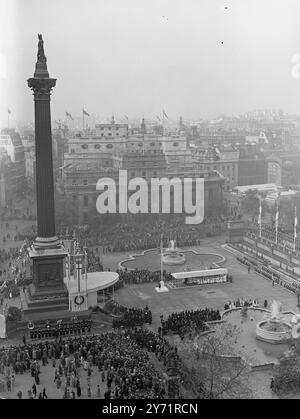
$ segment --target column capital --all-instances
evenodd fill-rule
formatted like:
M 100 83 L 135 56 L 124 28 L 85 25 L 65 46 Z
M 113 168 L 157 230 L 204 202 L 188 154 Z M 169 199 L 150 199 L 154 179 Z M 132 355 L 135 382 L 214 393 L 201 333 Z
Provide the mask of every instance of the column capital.
M 35 100 L 40 100 L 49 99 L 51 94 L 52 89 L 56 86 L 56 79 L 52 78 L 39 78 L 33 77 L 35 78 L 30 78 L 27 80 L 28 86 L 32 89 Z

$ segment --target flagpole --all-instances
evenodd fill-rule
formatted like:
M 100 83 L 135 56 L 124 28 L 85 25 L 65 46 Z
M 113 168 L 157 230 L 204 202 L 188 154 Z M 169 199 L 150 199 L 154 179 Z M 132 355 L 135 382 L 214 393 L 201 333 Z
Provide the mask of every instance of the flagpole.
M 278 243 L 278 230 L 279 218 L 279 214 L 278 205 L 277 203 L 277 207 L 275 219 L 275 241 L 277 245 Z
M 84 130 L 84 107 L 82 110 L 82 114 L 83 128 L 83 132 Z
M 161 281 L 163 281 L 163 257 L 162 259 L 163 253 L 163 236 L 161 233 L 161 244 L 160 248 L 161 246 L 160 253 L 160 260 L 161 276 Z
M 259 197 L 259 235 L 260 239 L 262 235 L 262 211 L 261 200 Z
M 297 210 L 295 205 L 295 211 L 294 226 L 294 251 L 296 251 L 296 247 L 297 231 Z

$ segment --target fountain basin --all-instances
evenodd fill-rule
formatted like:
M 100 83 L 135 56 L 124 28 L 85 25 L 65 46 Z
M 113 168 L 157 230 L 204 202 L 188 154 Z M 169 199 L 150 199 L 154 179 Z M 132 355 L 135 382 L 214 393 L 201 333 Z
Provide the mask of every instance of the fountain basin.
M 256 327 L 256 338 L 263 341 L 274 344 L 278 344 L 285 343 L 289 342 L 292 338 L 292 326 L 288 323 L 283 321 L 275 320 L 263 320 L 258 323 Z
M 168 250 L 162 254 L 162 260 L 163 264 L 171 266 L 174 265 L 181 265 L 185 263 L 186 259 L 184 254 L 178 251 L 174 250 Z

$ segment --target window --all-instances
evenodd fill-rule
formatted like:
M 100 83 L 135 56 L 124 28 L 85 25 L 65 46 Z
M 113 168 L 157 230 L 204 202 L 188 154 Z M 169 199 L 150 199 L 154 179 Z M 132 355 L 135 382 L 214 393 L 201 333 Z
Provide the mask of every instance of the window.
M 178 142 L 174 142 L 173 145 L 174 146 L 176 147 L 180 144 Z
M 112 136 L 112 133 L 108 133 L 108 136 Z
M 84 212 L 83 215 L 83 219 L 84 223 L 87 223 L 88 221 L 88 213 Z
M 75 185 L 76 185 L 76 180 L 72 180 L 72 184 Z
M 83 149 L 87 149 L 88 148 L 88 144 L 82 144 L 81 147 Z
M 150 145 L 152 147 L 156 146 L 155 145 L 155 142 L 151 142 Z
M 138 146 L 141 147 L 143 146 L 143 143 L 138 143 Z
M 133 170 L 131 173 L 131 177 L 135 177 L 135 172 Z
M 110 149 L 113 148 L 113 145 L 110 143 L 106 145 L 106 148 Z M 111 135 L 111 134 L 110 133 L 110 135 Z
M 73 195 L 73 201 L 76 201 L 77 199 L 77 195 Z
M 153 177 L 157 177 L 157 171 L 154 171 L 153 173 Z
M 84 195 L 83 200 L 83 204 L 86 208 L 88 205 L 88 195 Z
M 146 173 L 144 170 L 142 173 L 142 176 L 145 180 L 146 178 Z
M 100 149 L 100 144 L 95 144 L 94 147 L 96 149 Z

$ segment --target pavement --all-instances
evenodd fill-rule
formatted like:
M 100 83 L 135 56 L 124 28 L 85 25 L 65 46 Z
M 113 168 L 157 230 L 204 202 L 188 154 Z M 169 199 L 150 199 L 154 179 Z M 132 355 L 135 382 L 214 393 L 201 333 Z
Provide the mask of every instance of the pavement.
M 235 300 L 239 298 L 250 299 L 258 299 L 262 305 L 266 298 L 270 303 L 273 299 L 281 301 L 284 310 L 290 310 L 297 311 L 297 301 L 295 295 L 279 285 L 272 286 L 272 281 L 259 276 L 253 270 L 249 273 L 246 267 L 238 262 L 234 256 L 220 246 L 225 243 L 225 237 L 215 238 L 202 240 L 200 246 L 193 248 L 198 251 L 217 253 L 225 256 L 226 260 L 225 266 L 234 279 L 232 283 L 198 286 L 182 289 L 171 289 L 166 293 L 156 293 L 154 283 L 134 285 L 128 285 L 116 291 L 115 298 L 118 302 L 126 306 L 144 308 L 147 304 L 153 315 L 153 323 L 152 327 L 155 332 L 160 324 L 160 314 L 165 316 L 175 311 L 208 307 L 223 310 L 225 302 Z M 271 393 L 269 388 L 272 371 L 256 371 L 251 374 L 250 383 L 254 390 L 254 398 L 278 398 Z M 40 391 L 45 385 L 49 398 L 62 398 L 62 390 L 58 390 L 53 382 L 54 376 L 54 369 L 49 365 L 42 369 Z M 15 399 L 17 390 L 22 389 L 23 397 L 27 397 L 27 389 L 33 385 L 33 380 L 29 373 L 22 376 L 16 376 L 16 386 L 11 393 L 3 396 Z M 105 269 L 116 269 L 118 263 L 134 251 L 101 255 Z M 105 389 L 100 382 L 99 374 L 94 370 L 92 377 L 92 391 L 95 398 L 96 384 L 100 383 L 102 397 Z M 87 398 L 86 372 L 81 371 L 82 391 L 82 398 Z M 293 395 L 293 399 L 300 397 L 299 395 Z
M 229 253 L 221 247 L 222 241 L 217 243 L 207 242 L 199 247 L 194 247 L 195 250 L 206 252 L 215 252 L 224 256 L 227 259 L 224 265 L 233 279 L 232 283 L 217 284 L 197 286 L 181 289 L 171 289 L 166 293 L 157 293 L 155 290 L 156 283 L 138 284 L 133 284 L 120 289 L 115 293 L 115 299 L 121 304 L 131 307 L 137 307 L 144 308 L 147 304 L 153 314 L 153 322 L 155 326 L 159 326 L 160 322 L 160 314 L 166 316 L 172 312 L 207 307 L 223 310 L 225 302 L 236 300 L 239 298 L 250 299 L 258 299 L 262 306 L 265 299 L 269 302 L 275 299 L 281 301 L 283 310 L 288 310 L 297 311 L 297 300 L 295 295 L 286 289 L 276 284 L 273 286 L 271 281 L 260 276 L 252 270 L 248 273 L 247 267 L 239 263 L 233 255 Z M 107 263 L 104 258 L 104 264 Z M 114 262 L 110 259 L 110 263 Z

